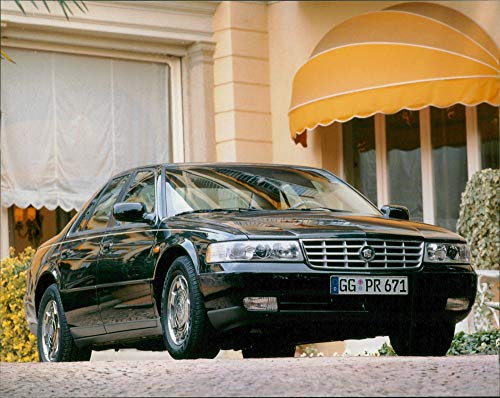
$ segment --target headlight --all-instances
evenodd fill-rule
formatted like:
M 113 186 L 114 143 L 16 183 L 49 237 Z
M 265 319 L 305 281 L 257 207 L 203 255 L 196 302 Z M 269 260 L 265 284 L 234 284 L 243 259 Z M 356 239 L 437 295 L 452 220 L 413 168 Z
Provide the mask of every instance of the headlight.
M 429 262 L 454 263 L 469 263 L 470 259 L 469 247 L 465 244 L 449 243 L 427 243 L 425 248 L 425 252 L 424 261 Z
M 303 256 L 298 241 L 236 241 L 232 242 L 213 243 L 207 248 L 206 263 L 213 263 L 239 261 L 303 261 Z

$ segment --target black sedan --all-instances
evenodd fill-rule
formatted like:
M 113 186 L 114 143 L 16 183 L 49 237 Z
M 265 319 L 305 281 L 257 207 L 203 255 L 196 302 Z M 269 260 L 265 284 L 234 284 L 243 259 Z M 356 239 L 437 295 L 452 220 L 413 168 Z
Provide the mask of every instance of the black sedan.
M 388 335 L 397 355 L 444 355 L 450 346 L 456 323 L 468 316 L 475 298 L 477 277 L 469 262 L 469 251 L 464 238 L 440 227 L 410 221 L 407 209 L 400 206 L 384 206 L 380 211 L 359 192 L 329 172 L 321 169 L 294 166 L 245 164 L 177 164 L 147 166 L 127 171 L 115 176 L 92 197 L 61 233 L 40 247 L 33 258 L 28 277 L 25 311 L 31 331 L 37 335 L 41 361 L 89 360 L 92 350 L 131 348 L 147 350 L 167 350 L 175 359 L 214 358 L 221 349 L 241 349 L 245 358 L 293 356 L 296 345 L 301 344 Z

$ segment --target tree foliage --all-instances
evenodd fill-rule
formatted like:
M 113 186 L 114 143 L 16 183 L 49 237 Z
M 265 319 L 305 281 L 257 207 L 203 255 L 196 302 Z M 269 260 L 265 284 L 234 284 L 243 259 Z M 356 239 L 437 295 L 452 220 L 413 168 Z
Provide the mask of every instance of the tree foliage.
M 32 0 L 28 1 L 14 0 L 16 5 L 21 11 L 26 16 L 25 6 L 29 5 L 39 9 L 40 2 L 50 14 L 51 11 L 49 5 L 50 4 L 57 3 L 62 10 L 67 20 L 69 20 L 69 15 L 67 14 L 73 15 L 72 9 L 70 5 L 75 5 L 81 12 L 85 13 L 88 9 L 83 0 L 62 0 L 50 1 L 44 0 L 38 1 Z M 13 59 L 3 50 L 0 50 L 2 59 L 6 59 L 11 62 L 15 63 Z
M 50 13 L 49 3 L 54 3 L 54 2 L 58 3 L 64 14 L 66 19 L 70 20 L 69 19 L 68 13 L 73 15 L 70 5 L 68 3 L 74 4 L 81 12 L 85 13 L 88 9 L 83 1 L 79 0 L 62 0 L 50 1 L 44 0 L 38 1 L 32 0 L 28 1 L 14 0 L 19 9 L 25 14 L 26 14 L 23 4 L 24 2 L 24 5 L 29 4 L 33 5 L 38 10 L 38 3 L 42 3 L 48 12 Z

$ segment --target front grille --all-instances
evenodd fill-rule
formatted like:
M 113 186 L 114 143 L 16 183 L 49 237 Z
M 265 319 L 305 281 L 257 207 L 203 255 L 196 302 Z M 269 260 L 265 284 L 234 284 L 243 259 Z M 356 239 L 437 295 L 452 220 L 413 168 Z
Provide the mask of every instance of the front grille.
M 305 239 L 301 241 L 308 261 L 312 267 L 320 269 L 401 269 L 416 268 L 420 266 L 422 260 L 423 248 L 423 242 L 410 240 L 349 238 L 347 239 Z M 375 250 L 375 256 L 372 260 L 367 262 L 360 257 L 360 249 L 366 246 L 369 246 Z

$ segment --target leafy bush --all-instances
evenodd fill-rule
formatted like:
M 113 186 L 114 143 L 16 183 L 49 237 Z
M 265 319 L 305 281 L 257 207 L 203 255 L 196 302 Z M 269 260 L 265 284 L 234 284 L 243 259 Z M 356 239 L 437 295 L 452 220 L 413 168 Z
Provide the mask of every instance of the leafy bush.
M 485 331 L 491 329 L 492 325 L 496 324 L 494 320 L 493 312 L 490 306 L 492 304 L 485 304 L 493 301 L 494 295 L 492 287 L 492 283 L 487 282 L 483 282 L 478 285 L 478 290 L 472 310 L 472 314 L 474 327 L 475 331 Z
M 471 334 L 467 334 L 462 331 L 456 334 L 453 339 L 451 346 L 446 355 L 459 355 L 482 354 L 500 354 L 500 331 L 496 329 L 493 330 L 476 332 Z M 378 351 L 379 356 L 392 356 L 396 355 L 394 349 L 385 342 Z
M 500 235 L 500 197 L 499 193 L 500 177 L 500 169 L 485 169 L 475 173 L 467 183 L 465 190 L 462 194 L 461 201 L 459 219 L 457 223 L 457 232 L 466 238 L 471 250 L 471 262 L 474 267 L 478 269 L 489 269 L 500 270 L 500 241 L 498 238 Z
M 395 356 L 396 354 L 394 350 L 390 344 L 384 343 L 383 344 L 379 350 L 378 349 L 378 354 L 381 356 Z
M 447 355 L 458 355 L 481 354 L 500 354 L 500 330 L 491 330 L 489 331 L 481 331 L 470 334 L 465 334 L 463 331 L 456 334 L 455 335 Z
M 0 317 L 1 321 L 0 330 L 0 360 L 8 362 L 25 362 L 38 360 L 38 356 L 36 342 L 36 337 L 30 333 L 24 312 L 23 303 L 23 299 L 26 289 L 26 278 L 31 259 L 34 253 L 34 249 L 28 248 L 14 257 L 14 252 L 11 248 L 11 256 L 0 260 L 0 281 L 1 285 L 0 298 Z

